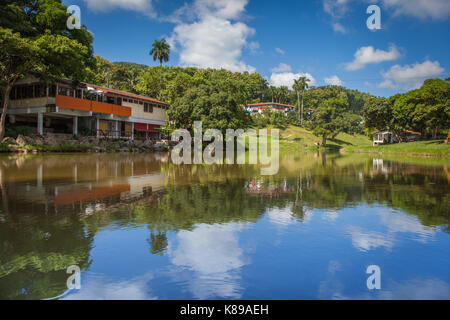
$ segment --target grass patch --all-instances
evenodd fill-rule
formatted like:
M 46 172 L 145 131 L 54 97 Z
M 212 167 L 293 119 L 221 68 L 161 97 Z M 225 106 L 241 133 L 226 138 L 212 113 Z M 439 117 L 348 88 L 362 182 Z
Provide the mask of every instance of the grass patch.
M 434 141 L 424 141 L 403 143 L 387 145 L 373 146 L 366 146 L 360 145 L 343 148 L 345 152 L 360 153 L 382 153 L 408 155 L 428 155 L 450 157 L 450 145 L 445 145 L 444 140 L 436 140 Z

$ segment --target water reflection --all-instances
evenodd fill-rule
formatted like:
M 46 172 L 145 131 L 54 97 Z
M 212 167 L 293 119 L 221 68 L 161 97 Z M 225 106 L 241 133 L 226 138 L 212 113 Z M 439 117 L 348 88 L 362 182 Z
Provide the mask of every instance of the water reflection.
M 0 158 L 0 186 L 2 198 L 0 217 L 0 299 L 38 299 L 58 296 L 66 290 L 66 267 L 76 264 L 82 268 L 82 289 L 66 296 L 71 299 L 118 298 L 148 299 L 287 298 L 424 298 L 440 296 L 450 298 L 448 265 L 450 248 L 449 226 L 450 180 L 448 165 L 445 161 L 352 156 L 296 154 L 283 156 L 277 176 L 260 176 L 258 167 L 250 165 L 177 166 L 170 163 L 167 154 L 135 155 L 92 155 L 4 156 Z M 380 264 L 384 273 L 383 292 L 373 293 L 365 291 L 365 265 Z M 414 295 L 405 294 L 414 287 L 423 293 Z M 428 263 L 425 269 L 419 264 L 421 258 Z M 430 293 L 434 285 L 440 293 Z M 405 273 L 405 265 L 411 270 Z

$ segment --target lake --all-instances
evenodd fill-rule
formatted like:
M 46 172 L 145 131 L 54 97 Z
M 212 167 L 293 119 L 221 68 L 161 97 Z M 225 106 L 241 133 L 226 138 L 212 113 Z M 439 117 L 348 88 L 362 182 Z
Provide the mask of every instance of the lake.
M 300 153 L 282 154 L 278 175 L 262 177 L 257 165 L 173 165 L 168 154 L 84 154 L 0 155 L 0 299 L 352 299 L 450 299 L 450 188 L 450 161 L 443 159 Z M 67 290 L 68 269 L 72 265 L 80 268 L 81 289 Z M 367 282 L 372 273 L 366 273 L 368 266 L 378 266 L 380 288 L 369 289 Z

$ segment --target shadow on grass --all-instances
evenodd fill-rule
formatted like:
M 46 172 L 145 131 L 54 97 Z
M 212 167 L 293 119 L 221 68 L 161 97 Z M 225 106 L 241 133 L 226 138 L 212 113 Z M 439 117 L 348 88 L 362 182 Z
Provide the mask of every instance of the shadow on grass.
M 348 142 L 338 139 L 334 138 L 335 139 L 328 139 L 328 140 L 341 145 L 353 145 L 352 143 Z

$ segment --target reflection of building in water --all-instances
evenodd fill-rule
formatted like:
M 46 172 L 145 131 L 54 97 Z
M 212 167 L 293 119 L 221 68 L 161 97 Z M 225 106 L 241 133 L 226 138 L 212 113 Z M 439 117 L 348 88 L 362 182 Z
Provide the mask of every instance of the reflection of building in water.
M 261 179 L 257 180 L 253 179 L 246 183 L 245 190 L 246 194 L 255 194 L 267 196 L 275 196 L 283 194 L 288 194 L 293 192 L 293 188 L 288 185 L 285 178 L 281 184 L 264 184 L 264 181 Z
M 107 157 L 90 155 L 90 159 L 82 156 L 65 160 L 60 158 L 53 163 L 54 158 L 36 158 L 23 163 L 12 160 L 0 166 L 0 182 L 2 194 L 2 204 L 9 212 L 31 214 L 35 212 L 75 213 L 85 215 L 90 215 L 97 211 L 103 210 L 108 207 L 150 197 L 153 193 L 162 191 L 164 187 L 164 175 L 161 171 L 161 165 L 158 159 L 154 159 L 150 156 L 144 157 L 111 156 Z
M 389 166 L 382 160 L 384 159 L 373 159 L 373 172 L 377 173 L 381 173 L 386 174 L 389 172 Z

